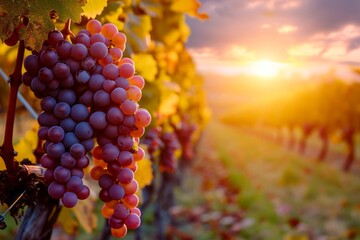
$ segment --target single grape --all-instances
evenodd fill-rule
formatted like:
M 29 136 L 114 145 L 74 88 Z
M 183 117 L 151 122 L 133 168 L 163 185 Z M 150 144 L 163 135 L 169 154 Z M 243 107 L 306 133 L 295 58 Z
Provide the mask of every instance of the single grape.
M 61 199 L 61 201 L 65 207 L 69 208 L 73 208 L 77 203 L 78 202 L 78 198 L 76 194 L 73 192 L 65 192 Z
M 61 183 L 55 182 L 51 182 L 48 187 L 48 190 L 49 196 L 55 199 L 60 199 L 64 194 L 66 190 L 65 185 Z

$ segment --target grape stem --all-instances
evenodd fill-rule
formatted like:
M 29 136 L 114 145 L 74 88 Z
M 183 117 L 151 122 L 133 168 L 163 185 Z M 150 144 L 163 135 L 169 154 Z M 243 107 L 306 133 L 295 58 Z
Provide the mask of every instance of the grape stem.
M 65 24 L 64 28 L 61 31 L 61 32 L 63 35 L 65 39 L 67 36 L 71 36 L 70 37 L 71 40 L 75 38 L 75 34 L 71 31 L 71 19 L 68 19 Z
M 22 82 L 22 66 L 24 57 L 25 45 L 23 39 L 19 45 L 18 50 L 15 68 L 13 73 L 9 75 L 10 90 L 7 114 L 5 129 L 4 139 L 3 144 L 0 148 L 0 157 L 2 157 L 5 163 L 6 168 L 8 175 L 10 179 L 14 179 L 17 174 L 17 168 L 18 164 L 15 160 L 16 153 L 13 147 L 13 132 L 16 106 L 18 90 Z

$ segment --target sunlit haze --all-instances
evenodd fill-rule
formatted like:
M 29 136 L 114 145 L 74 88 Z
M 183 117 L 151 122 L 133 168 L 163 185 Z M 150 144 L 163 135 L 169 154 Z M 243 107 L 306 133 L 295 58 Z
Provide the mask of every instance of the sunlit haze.
M 256 0 L 248 1 L 230 0 L 224 1 L 202 0 L 202 10 L 209 14 L 210 19 L 203 21 L 199 21 L 189 18 L 188 21 L 192 29 L 192 33 L 187 44 L 201 72 L 215 72 L 227 75 L 234 75 L 245 73 L 265 77 L 272 77 L 278 74 L 301 74 L 307 76 L 331 70 L 337 71 L 341 74 L 349 74 L 354 67 L 360 66 L 360 19 L 359 15 L 360 9 L 360 1 L 298 0 Z

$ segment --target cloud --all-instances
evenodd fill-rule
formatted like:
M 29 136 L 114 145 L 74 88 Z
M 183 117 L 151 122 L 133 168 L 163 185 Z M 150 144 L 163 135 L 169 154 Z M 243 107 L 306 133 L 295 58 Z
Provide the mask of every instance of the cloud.
M 358 53 L 358 49 L 360 49 L 360 27 L 351 24 L 343 26 L 339 29 L 328 32 L 321 32 L 314 35 L 307 40 L 303 43 L 290 48 L 288 53 L 292 56 L 309 57 L 317 57 L 318 59 L 334 61 L 352 61 L 356 60 L 356 55 Z M 357 59 L 360 63 L 360 55 L 358 55 Z
M 278 30 L 279 33 L 289 33 L 297 31 L 298 28 L 296 26 L 290 25 L 283 25 L 279 27 Z
M 187 20 L 191 28 L 192 33 L 186 45 L 195 52 L 200 49 L 212 52 L 212 56 L 218 60 L 236 58 L 246 59 L 252 57 L 286 61 L 290 57 L 313 58 L 325 61 L 334 61 L 338 59 L 345 62 L 347 57 L 353 61 L 356 57 L 360 46 L 360 28 L 360 4 L 359 0 L 245 0 L 200 0 L 202 4 L 201 11 L 208 13 L 211 19 L 205 21 L 199 21 L 195 19 L 189 18 Z M 356 59 L 360 64 L 360 56 Z

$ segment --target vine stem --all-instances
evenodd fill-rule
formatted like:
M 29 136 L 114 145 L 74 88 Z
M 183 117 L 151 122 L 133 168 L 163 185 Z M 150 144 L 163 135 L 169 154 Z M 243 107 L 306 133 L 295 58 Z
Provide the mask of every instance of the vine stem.
M 18 90 L 22 82 L 22 66 L 24 57 L 25 45 L 23 39 L 19 45 L 18 50 L 15 68 L 13 73 L 9 75 L 10 90 L 7 114 L 6 121 L 4 139 L 3 144 L 0 148 L 0 155 L 4 160 L 7 171 L 10 178 L 14 178 L 17 173 L 17 165 L 14 159 L 16 155 L 13 146 L 13 131 L 15 118 L 15 114 L 17 98 Z

